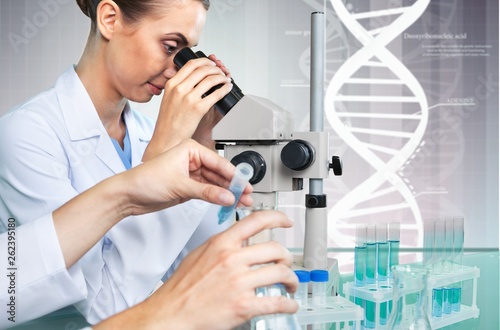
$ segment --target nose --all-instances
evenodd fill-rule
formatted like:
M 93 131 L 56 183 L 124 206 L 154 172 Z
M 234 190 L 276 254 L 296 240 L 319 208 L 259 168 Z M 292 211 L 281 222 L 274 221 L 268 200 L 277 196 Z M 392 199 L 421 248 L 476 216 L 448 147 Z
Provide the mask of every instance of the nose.
M 164 77 L 168 79 L 170 79 L 176 74 L 178 70 L 176 65 L 172 62 L 174 61 L 170 61 L 168 65 L 163 72 Z

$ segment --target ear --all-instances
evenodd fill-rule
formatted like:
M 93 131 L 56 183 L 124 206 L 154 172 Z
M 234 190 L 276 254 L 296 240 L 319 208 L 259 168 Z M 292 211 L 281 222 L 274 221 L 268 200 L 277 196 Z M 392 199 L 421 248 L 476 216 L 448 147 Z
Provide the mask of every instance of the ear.
M 97 28 L 101 35 L 107 40 L 111 39 L 117 27 L 118 16 L 120 13 L 120 9 L 114 1 L 110 0 L 102 0 L 99 4 L 96 11 L 96 20 Z

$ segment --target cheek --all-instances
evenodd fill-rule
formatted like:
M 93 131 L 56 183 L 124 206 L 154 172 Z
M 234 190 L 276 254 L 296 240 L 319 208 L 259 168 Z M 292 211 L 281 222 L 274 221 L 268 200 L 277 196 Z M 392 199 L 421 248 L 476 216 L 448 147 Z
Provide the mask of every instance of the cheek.
M 161 74 L 166 69 L 165 60 L 160 57 L 156 56 L 152 52 L 144 50 L 140 50 L 121 55 L 121 60 L 116 61 L 114 71 L 117 79 L 116 83 L 120 85 L 125 89 L 132 89 L 140 87 L 149 81 L 153 80 Z

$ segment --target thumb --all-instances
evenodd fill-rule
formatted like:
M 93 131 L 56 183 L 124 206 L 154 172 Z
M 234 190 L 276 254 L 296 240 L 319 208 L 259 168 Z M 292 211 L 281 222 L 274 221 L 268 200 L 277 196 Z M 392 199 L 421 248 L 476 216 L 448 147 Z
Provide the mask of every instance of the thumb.
M 234 195 L 228 190 L 224 188 L 215 185 L 202 183 L 194 181 L 189 184 L 188 190 L 191 192 L 190 197 L 197 198 L 215 204 L 226 206 L 232 205 L 234 203 L 235 199 Z

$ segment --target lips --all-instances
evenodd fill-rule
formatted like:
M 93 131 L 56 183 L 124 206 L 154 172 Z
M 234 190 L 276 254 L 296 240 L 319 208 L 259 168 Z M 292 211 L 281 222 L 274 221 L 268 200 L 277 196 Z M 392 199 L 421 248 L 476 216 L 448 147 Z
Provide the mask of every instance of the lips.
M 148 85 L 150 89 L 154 95 L 160 95 L 163 89 L 163 86 L 156 85 L 152 83 L 148 82 Z

